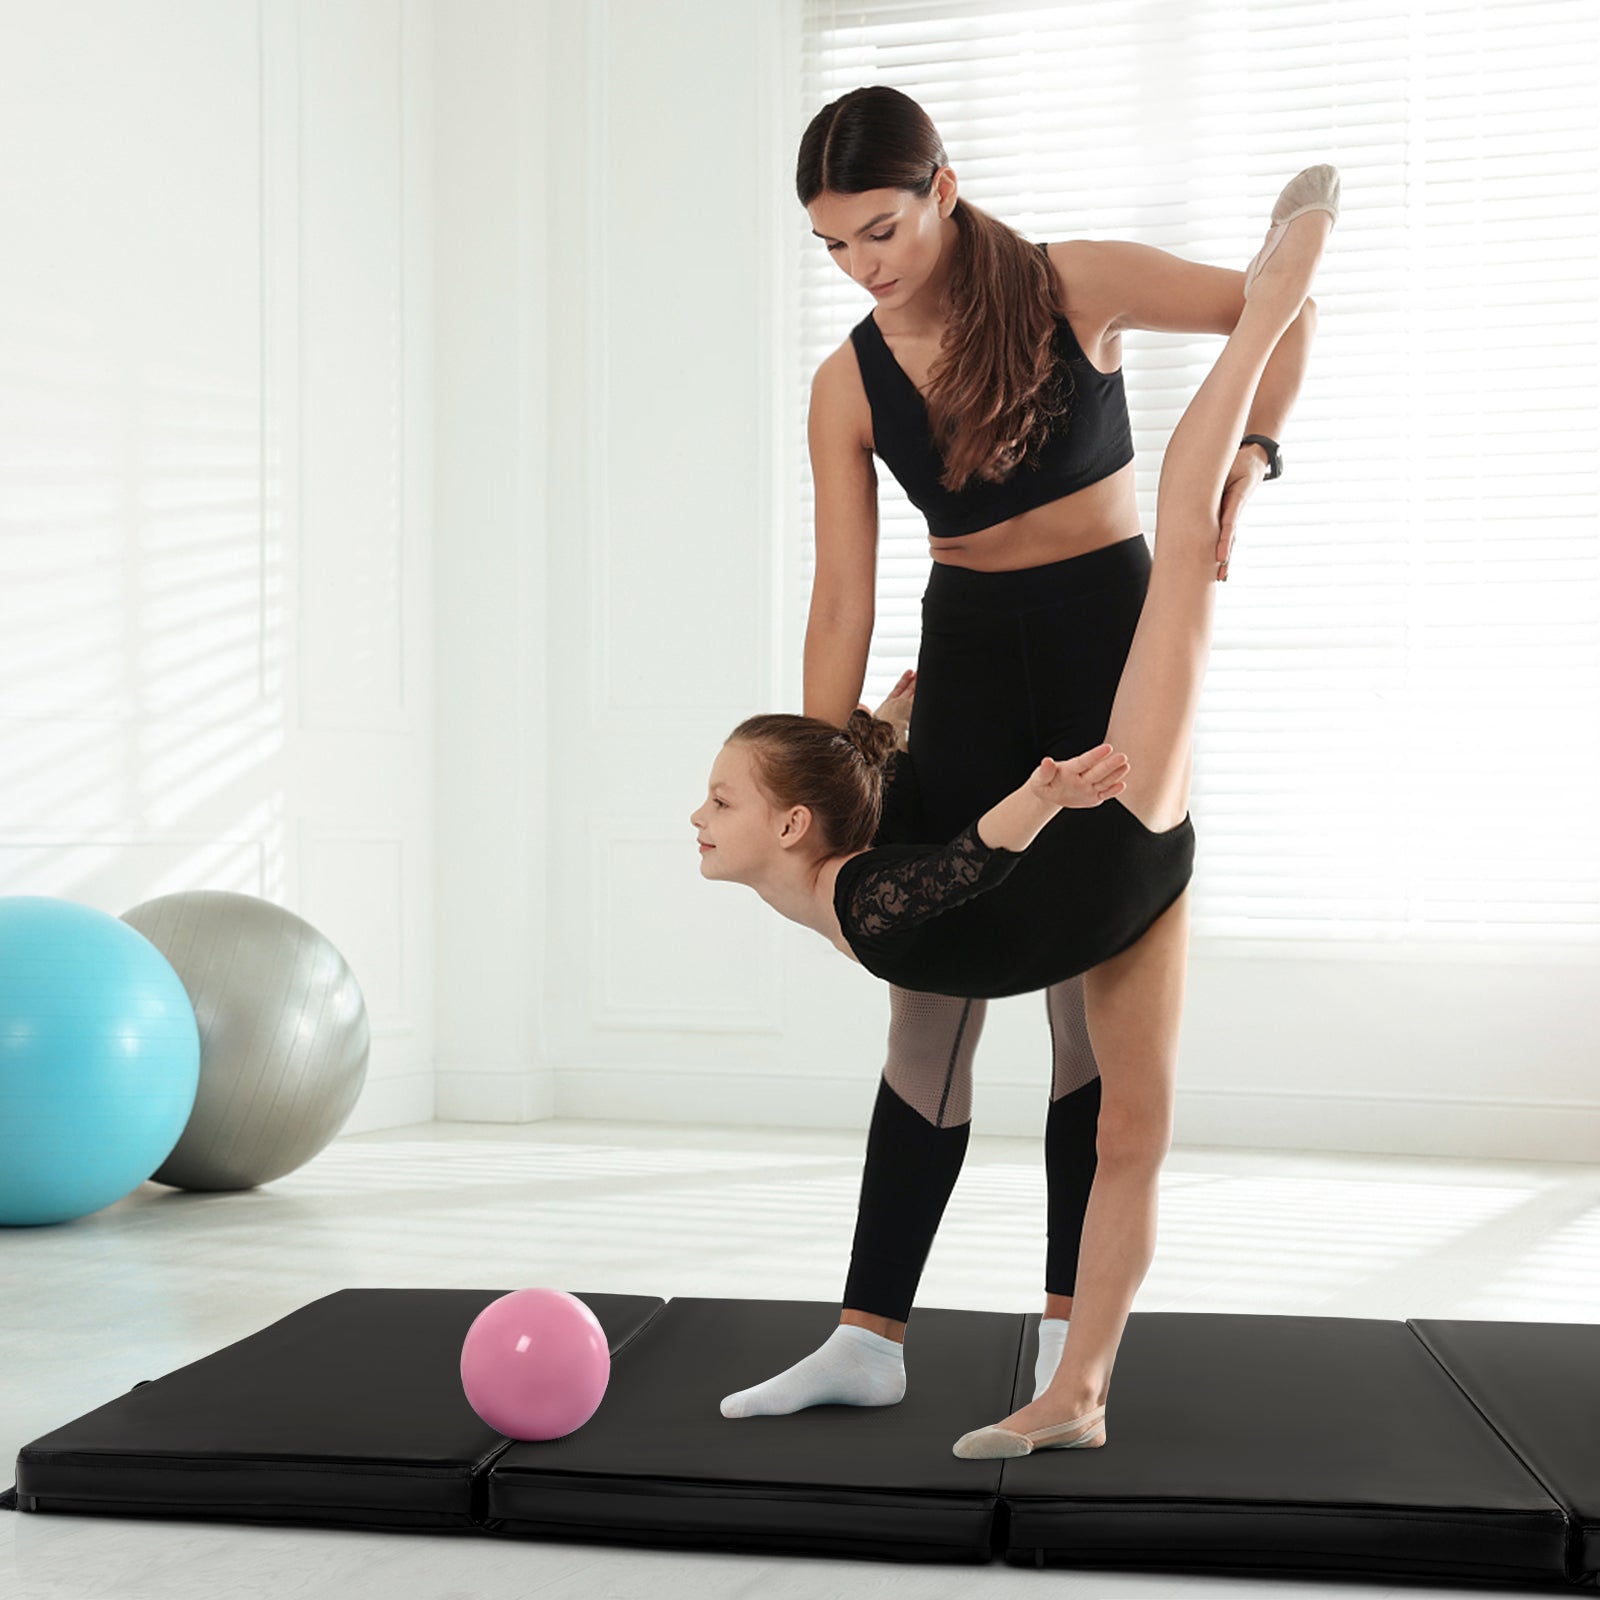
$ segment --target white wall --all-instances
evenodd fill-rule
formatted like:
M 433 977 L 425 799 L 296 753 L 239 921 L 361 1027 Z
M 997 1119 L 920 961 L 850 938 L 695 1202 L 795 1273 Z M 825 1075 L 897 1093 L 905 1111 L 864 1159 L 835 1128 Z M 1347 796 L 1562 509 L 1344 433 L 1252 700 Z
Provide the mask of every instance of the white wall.
M 223 888 L 273 899 L 306 917 L 343 951 L 362 983 L 374 1035 L 368 1081 L 349 1130 L 416 1121 L 433 1113 L 433 857 L 429 485 L 431 382 L 428 6 L 373 0 L 300 8 L 292 0 L 196 5 L 190 0 L 3 2 L 0 12 L 0 210 L 0 778 L 0 895 L 58 895 L 114 913 L 176 889 Z
M 881 1030 L 878 987 L 773 915 L 746 889 L 703 883 L 689 822 L 719 743 L 741 717 L 780 703 L 780 664 L 793 643 L 781 637 L 780 446 L 793 419 L 782 405 L 780 272 L 773 231 L 786 160 L 779 6 L 710 0 L 679 8 L 622 0 L 566 12 L 556 58 L 564 63 L 552 149 L 552 387 L 564 403 L 552 412 L 550 673 L 565 680 L 552 705 L 549 1039 L 557 1070 L 555 1103 L 564 1114 L 861 1125 L 874 1093 L 873 1040 Z
M 785 358 L 796 342 L 783 320 L 786 253 L 810 243 L 791 188 L 795 147 L 808 115 L 793 93 L 794 6 L 725 0 L 597 0 L 552 14 L 548 70 L 550 413 L 548 666 L 550 754 L 545 1055 L 531 1063 L 530 1097 L 562 1115 L 864 1129 L 883 1056 L 887 992 L 812 935 L 776 919 L 747 889 L 701 882 L 687 822 L 718 744 L 738 718 L 757 709 L 799 709 L 804 596 L 798 589 L 795 446 L 803 436 L 805 379 Z M 1600 1152 L 1600 989 L 1595 950 L 1347 952 L 1194 940 L 1176 1116 L 1179 1141 L 1594 1160 Z M 1040 1135 L 1049 1087 L 1049 1042 L 1040 995 L 993 1002 L 978 1059 L 975 1125 L 984 1132 Z
M 546 5 L 515 0 L 454 0 L 435 9 L 435 311 L 437 344 L 434 622 L 437 640 L 437 1114 L 443 1118 L 522 1121 L 554 1115 L 554 1084 L 544 1034 L 549 721 L 545 662 L 552 605 L 547 574 L 549 268 L 548 126 L 558 117 L 561 66 L 552 65 Z
M 350 1131 L 443 1116 L 506 1122 L 550 1115 L 865 1129 L 883 1057 L 886 990 L 742 888 L 701 882 L 688 819 L 719 741 L 742 715 L 801 703 L 795 466 L 806 380 L 786 359 L 785 268 L 807 237 L 791 189 L 795 141 L 809 111 L 793 98 L 793 1 L 269 0 L 0 2 L 0 136 L 30 159 L 0 164 L 0 400 L 0 894 L 55 893 L 115 911 L 174 888 L 230 887 L 288 904 L 330 935 L 359 973 L 375 1023 L 371 1076 Z M 1179 1140 L 1592 1160 L 1600 1149 L 1600 1006 L 1593 953 L 1350 956 L 1196 940 L 1177 1103 Z M 977 1128 L 1038 1136 L 1050 1084 L 1042 998 L 994 1002 L 978 1058 Z

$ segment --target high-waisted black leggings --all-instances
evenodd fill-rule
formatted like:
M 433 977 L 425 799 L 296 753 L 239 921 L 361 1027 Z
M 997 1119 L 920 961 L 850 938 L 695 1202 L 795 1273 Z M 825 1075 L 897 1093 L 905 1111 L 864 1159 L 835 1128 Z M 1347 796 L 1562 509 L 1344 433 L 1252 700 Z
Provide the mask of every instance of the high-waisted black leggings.
M 1042 756 L 1072 757 L 1102 742 L 1150 577 L 1151 553 L 1141 535 L 1066 560 L 1014 571 L 986 572 L 934 562 L 925 591 L 908 757 L 899 764 L 876 842 L 944 842 L 1022 783 Z M 844 1307 L 906 1322 L 932 1242 L 963 1162 L 970 1131 L 972 1061 L 989 1002 L 890 987 L 891 1014 L 887 1059 L 872 1116 Z M 1074 1292 L 1082 1225 L 1095 1172 L 1100 1080 L 1086 1025 L 1081 975 L 1045 991 L 1053 1057 L 1051 1098 L 1045 1128 L 1048 1230 L 1045 1290 L 1067 1297 Z

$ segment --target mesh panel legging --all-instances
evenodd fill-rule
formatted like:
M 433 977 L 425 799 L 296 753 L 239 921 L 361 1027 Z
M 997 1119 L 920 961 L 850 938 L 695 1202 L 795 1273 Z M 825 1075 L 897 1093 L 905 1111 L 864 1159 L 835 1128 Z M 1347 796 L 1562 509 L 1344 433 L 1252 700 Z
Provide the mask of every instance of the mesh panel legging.
M 908 753 L 898 764 L 876 842 L 943 842 L 1021 783 L 1042 755 L 1074 756 L 1102 741 L 1149 578 L 1151 557 L 1142 535 L 1044 566 L 992 574 L 935 562 L 922 601 L 923 628 Z M 869 1131 L 851 1260 L 843 1307 L 906 1322 L 935 1233 L 962 1165 L 970 1133 L 972 1066 L 989 1002 L 891 988 L 888 1051 Z M 1081 975 L 1045 991 L 1052 1055 L 1051 1091 L 1044 1136 L 1047 1195 L 1046 1291 L 1066 1296 L 1074 1292 L 1082 1225 L 1095 1172 L 1101 1082 L 1086 1023 Z M 1063 886 L 1063 914 L 1069 914 L 1070 886 Z

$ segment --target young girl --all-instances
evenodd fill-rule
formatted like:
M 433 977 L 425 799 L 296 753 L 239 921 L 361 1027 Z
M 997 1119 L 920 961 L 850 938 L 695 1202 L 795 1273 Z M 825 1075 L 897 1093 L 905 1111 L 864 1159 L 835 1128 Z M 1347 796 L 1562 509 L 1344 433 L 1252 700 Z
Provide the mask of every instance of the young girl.
M 909 989 L 971 997 L 1019 993 L 1093 972 L 1085 1001 L 1104 1087 L 1098 1170 L 1086 1214 L 1072 1337 L 1052 1378 L 1032 1403 L 998 1424 L 966 1434 L 953 1448 L 961 1456 L 1023 1455 L 1035 1448 L 1103 1445 L 1109 1376 L 1132 1299 L 1153 1255 L 1157 1176 L 1169 1137 L 1173 1091 L 1170 1052 L 1117 1049 L 1119 1011 L 1145 1004 L 1131 957 L 1158 931 L 1181 942 L 1183 897 L 1193 865 L 1193 830 L 1187 813 L 1192 730 L 1210 645 L 1219 535 L 1217 510 L 1240 431 L 1273 348 L 1299 315 L 1337 209 L 1338 174 L 1325 165 L 1300 173 L 1279 196 L 1265 242 L 1244 276 L 1244 311 L 1172 435 L 1161 470 L 1152 572 L 1101 743 L 1090 750 L 1046 752 L 1026 781 L 944 843 L 871 846 L 894 729 L 858 711 L 843 730 L 820 719 L 777 715 L 749 719 L 734 730 L 714 764 L 707 799 L 690 819 L 699 836 L 703 876 L 748 884 L 783 915 L 815 929 L 873 973 Z M 1182 995 L 1162 997 L 1165 1011 L 1175 1019 Z

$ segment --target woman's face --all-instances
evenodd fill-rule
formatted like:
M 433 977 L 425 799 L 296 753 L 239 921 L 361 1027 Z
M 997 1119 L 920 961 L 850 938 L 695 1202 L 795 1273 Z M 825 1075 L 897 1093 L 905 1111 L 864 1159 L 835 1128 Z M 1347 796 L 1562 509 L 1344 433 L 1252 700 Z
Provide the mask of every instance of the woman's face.
M 843 271 L 871 293 L 878 304 L 903 304 L 933 277 L 942 251 L 942 224 L 955 203 L 955 180 L 950 168 L 942 168 L 927 198 L 919 198 L 909 190 L 888 188 L 853 194 L 820 193 L 807 208 L 813 229 Z
M 729 742 L 722 747 L 711 769 L 707 798 L 688 819 L 699 837 L 701 876 L 727 881 L 751 883 L 775 864 L 781 850 L 787 815 L 774 806 L 756 781 L 750 748 L 743 743 Z

